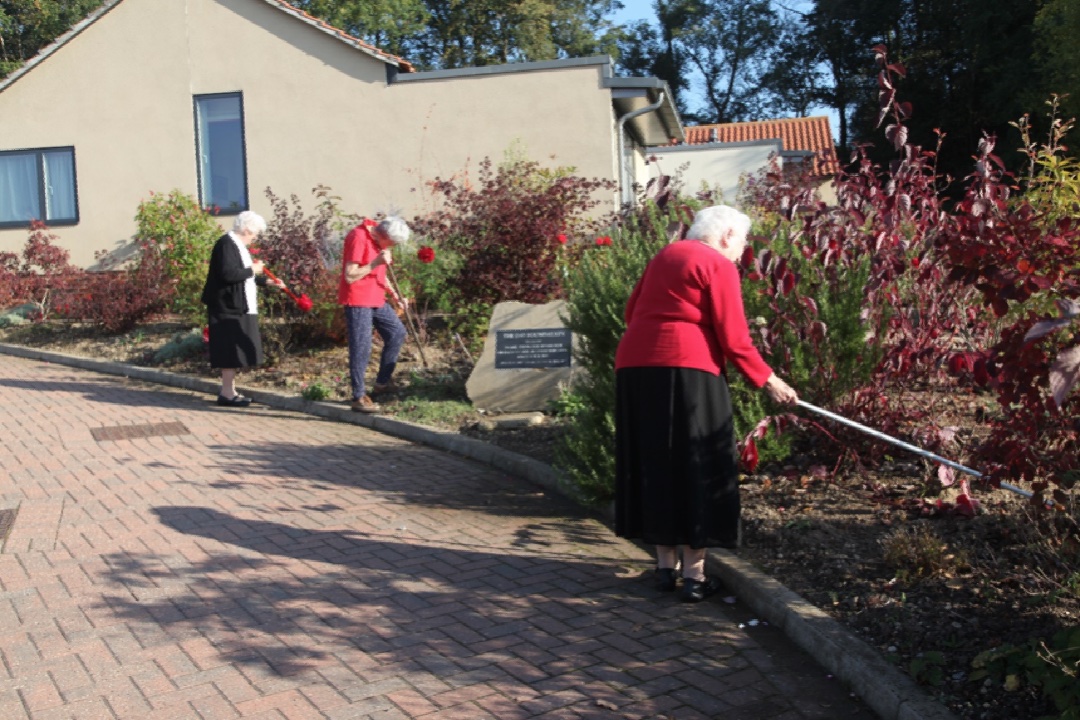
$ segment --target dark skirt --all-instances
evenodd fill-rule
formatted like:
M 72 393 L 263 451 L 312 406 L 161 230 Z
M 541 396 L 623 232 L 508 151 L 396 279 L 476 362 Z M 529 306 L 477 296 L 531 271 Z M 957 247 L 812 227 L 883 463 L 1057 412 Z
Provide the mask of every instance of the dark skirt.
M 235 369 L 259 366 L 264 361 L 257 315 L 249 314 L 238 316 L 218 316 L 211 314 L 208 317 L 210 366 L 215 369 Z
M 645 367 L 620 369 L 616 375 L 616 531 L 619 536 L 660 545 L 686 545 L 696 549 L 711 547 L 737 547 L 740 506 L 737 453 L 729 391 L 724 377 L 688 368 Z

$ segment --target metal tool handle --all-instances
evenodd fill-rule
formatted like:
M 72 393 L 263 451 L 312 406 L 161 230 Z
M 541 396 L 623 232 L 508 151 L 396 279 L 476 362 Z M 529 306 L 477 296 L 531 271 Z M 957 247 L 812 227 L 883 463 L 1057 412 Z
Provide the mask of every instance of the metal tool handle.
M 975 470 L 893 437 L 799 399 L 797 405 L 839 423 L 861 431 L 875 438 L 889 443 L 946 466 L 973 476 L 977 478 L 984 478 L 983 474 Z M 1034 493 L 1001 481 L 1000 487 L 1030 498 Z

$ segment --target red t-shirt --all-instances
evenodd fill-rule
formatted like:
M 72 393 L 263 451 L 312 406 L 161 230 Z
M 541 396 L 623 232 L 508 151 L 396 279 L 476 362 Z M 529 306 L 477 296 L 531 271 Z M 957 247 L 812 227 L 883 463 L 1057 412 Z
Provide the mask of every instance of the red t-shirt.
M 369 229 L 377 223 L 366 218 L 362 223 L 349 232 L 344 241 L 342 257 L 342 270 L 339 282 L 338 302 L 342 305 L 361 307 L 381 307 L 386 301 L 386 283 L 387 265 L 381 264 L 366 276 L 350 284 L 345 280 L 345 267 L 350 263 L 356 263 L 361 266 L 370 263 L 380 251 Z
M 616 352 L 616 369 L 631 367 L 674 367 L 698 369 L 718 375 L 728 359 L 757 387 L 763 386 L 772 372 L 753 345 L 745 317 L 737 268 L 717 251 L 698 241 L 685 240 L 669 244 L 653 258 L 631 294 L 626 310 L 627 327 Z

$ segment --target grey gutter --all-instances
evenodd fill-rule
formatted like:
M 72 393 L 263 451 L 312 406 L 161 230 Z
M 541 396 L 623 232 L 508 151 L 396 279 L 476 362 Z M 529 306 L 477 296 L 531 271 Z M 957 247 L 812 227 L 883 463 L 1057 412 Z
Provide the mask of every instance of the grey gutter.
M 633 204 L 634 198 L 630 188 L 622 184 L 625 173 L 625 134 L 624 127 L 627 121 L 641 115 L 652 112 L 660 108 L 665 103 L 666 95 L 661 91 L 657 100 L 648 106 L 632 111 L 620 117 L 617 122 L 618 162 L 619 183 L 622 191 L 620 200 L 625 204 Z

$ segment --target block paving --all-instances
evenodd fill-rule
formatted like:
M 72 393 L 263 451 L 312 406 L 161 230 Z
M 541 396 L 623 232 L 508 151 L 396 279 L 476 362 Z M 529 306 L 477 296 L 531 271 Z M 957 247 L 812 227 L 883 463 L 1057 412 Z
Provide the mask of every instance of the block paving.
M 353 426 L 257 405 L 243 410 L 216 407 L 212 396 L 37 361 L 0 356 L 0 510 L 14 517 L 0 551 L 0 720 L 69 720 L 457 718 L 468 720 L 532 718 L 790 720 L 874 717 L 870 711 L 773 627 L 757 622 L 743 605 L 720 598 L 689 606 L 652 589 L 648 549 L 615 537 L 606 525 L 562 497 L 467 459 Z

